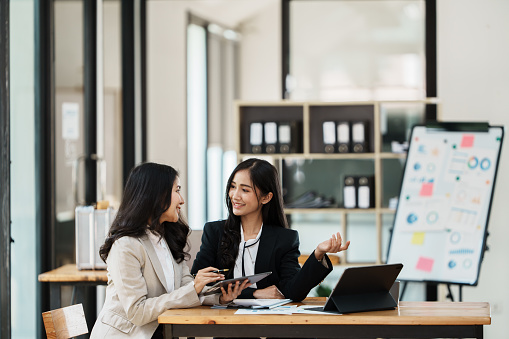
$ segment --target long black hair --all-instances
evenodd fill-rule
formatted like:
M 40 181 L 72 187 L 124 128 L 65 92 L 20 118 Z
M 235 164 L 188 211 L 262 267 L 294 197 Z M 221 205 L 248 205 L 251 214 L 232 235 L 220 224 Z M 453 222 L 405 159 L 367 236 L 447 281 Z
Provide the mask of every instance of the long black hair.
M 180 216 L 178 222 L 159 222 L 161 215 L 170 207 L 173 187 L 178 175 L 177 171 L 170 166 L 153 163 L 144 163 L 137 166 L 130 172 L 119 209 L 110 229 L 107 237 L 99 252 L 102 259 L 105 263 L 114 242 L 124 236 L 141 237 L 146 234 L 147 228 L 155 232 L 165 239 L 175 260 L 179 263 L 183 260 L 190 257 L 186 251 L 188 246 L 187 240 L 191 229 Z
M 288 227 L 287 219 L 284 213 L 280 181 L 276 168 L 268 162 L 261 159 L 251 158 L 240 163 L 234 170 L 228 180 L 226 188 L 226 205 L 228 209 L 228 217 L 225 223 L 222 239 L 219 250 L 219 255 L 221 259 L 221 267 L 228 268 L 233 272 L 241 238 L 240 232 L 241 222 L 241 218 L 233 213 L 232 203 L 229 197 L 229 191 L 236 173 L 242 170 L 248 170 L 250 174 L 252 184 L 256 195 L 259 200 L 271 192 L 273 195 L 271 200 L 262 206 L 262 215 L 264 227 Z

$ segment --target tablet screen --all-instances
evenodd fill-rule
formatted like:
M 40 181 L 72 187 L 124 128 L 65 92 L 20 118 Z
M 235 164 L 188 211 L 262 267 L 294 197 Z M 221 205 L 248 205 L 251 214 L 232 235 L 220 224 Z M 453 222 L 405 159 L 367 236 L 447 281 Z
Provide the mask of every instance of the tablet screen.
M 203 293 L 203 295 L 209 295 L 219 293 L 221 293 L 221 287 L 227 287 L 227 285 L 231 283 L 235 283 L 237 281 L 243 281 L 247 279 L 248 279 L 251 284 L 257 283 L 259 281 L 271 274 L 273 272 L 263 272 L 265 273 L 260 273 L 248 276 L 239 277 L 237 278 L 220 281 L 216 283 Z

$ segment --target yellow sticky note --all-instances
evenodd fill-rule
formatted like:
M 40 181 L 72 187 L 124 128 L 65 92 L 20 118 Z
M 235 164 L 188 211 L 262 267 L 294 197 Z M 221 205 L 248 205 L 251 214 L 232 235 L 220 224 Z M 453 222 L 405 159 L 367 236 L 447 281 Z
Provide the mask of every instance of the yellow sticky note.
M 417 245 L 421 245 L 424 243 L 425 233 L 426 232 L 415 232 L 413 235 L 411 242 L 412 244 Z

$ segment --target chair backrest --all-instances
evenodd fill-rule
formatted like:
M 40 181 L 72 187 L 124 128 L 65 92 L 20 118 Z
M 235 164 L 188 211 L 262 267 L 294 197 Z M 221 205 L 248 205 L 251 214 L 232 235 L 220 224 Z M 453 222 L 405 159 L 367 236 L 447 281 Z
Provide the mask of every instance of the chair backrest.
M 339 265 L 340 261 L 341 261 L 339 256 L 337 255 L 331 254 L 327 254 L 327 255 L 331 261 L 332 265 Z M 298 259 L 300 265 L 303 265 L 309 257 L 309 255 L 300 255 Z
M 46 334 L 48 339 L 66 339 L 88 333 L 87 325 L 82 304 L 78 304 L 42 313 Z

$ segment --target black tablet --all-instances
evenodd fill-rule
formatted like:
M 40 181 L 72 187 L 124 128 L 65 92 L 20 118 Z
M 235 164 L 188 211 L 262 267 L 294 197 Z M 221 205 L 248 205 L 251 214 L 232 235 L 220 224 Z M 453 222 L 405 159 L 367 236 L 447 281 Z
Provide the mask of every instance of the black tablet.
M 395 308 L 398 304 L 396 299 L 389 293 L 403 266 L 400 262 L 396 264 L 389 264 L 370 266 L 350 267 L 346 268 L 329 297 L 326 303 L 323 307 L 311 308 L 307 308 L 307 310 L 319 311 L 331 313 L 347 313 L 382 310 Z
M 272 273 L 273 272 L 263 272 L 265 273 L 260 273 L 248 276 L 245 276 L 232 279 L 225 280 L 217 282 L 212 286 L 204 292 L 203 291 L 202 295 L 208 295 L 221 293 L 221 287 L 225 287 L 226 288 L 228 284 L 237 282 L 238 281 L 243 281 L 247 279 L 248 279 L 251 284 L 257 283 L 259 281 L 263 279 Z
M 350 313 L 355 312 L 381 310 L 394 308 L 398 305 L 395 299 L 391 296 L 389 291 L 396 280 L 403 266 L 400 262 L 396 264 L 390 264 L 370 266 L 352 267 L 346 268 L 329 298 L 324 308 L 326 310 L 335 308 L 341 313 Z

